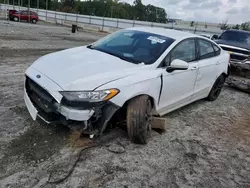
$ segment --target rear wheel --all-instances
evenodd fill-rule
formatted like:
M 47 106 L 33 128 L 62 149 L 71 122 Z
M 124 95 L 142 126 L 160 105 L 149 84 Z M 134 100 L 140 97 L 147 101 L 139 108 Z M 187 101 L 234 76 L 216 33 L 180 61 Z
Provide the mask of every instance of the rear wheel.
M 151 136 L 151 131 L 152 111 L 152 105 L 150 100 L 148 96 L 140 96 L 131 100 L 128 105 L 127 110 L 127 124 L 128 134 L 131 141 L 137 144 L 147 144 L 148 141 Z
M 208 101 L 214 101 L 218 98 L 220 94 L 222 89 L 225 82 L 225 76 L 222 75 L 218 77 L 213 86 L 207 98 Z
M 18 17 L 14 17 L 13 20 L 17 22 L 19 21 L 19 18 Z
M 31 21 L 34 25 L 35 23 L 36 25 L 37 21 L 36 19 L 32 19 Z

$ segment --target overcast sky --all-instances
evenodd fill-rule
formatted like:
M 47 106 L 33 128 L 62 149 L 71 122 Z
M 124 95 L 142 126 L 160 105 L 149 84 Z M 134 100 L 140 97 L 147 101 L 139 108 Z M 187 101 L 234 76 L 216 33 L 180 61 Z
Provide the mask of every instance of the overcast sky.
M 243 22 L 250 21 L 250 0 L 142 0 L 143 4 L 148 5 L 146 4 L 151 4 L 157 6 L 163 7 L 166 11 L 170 18 L 180 18 L 184 20 L 203 21 L 220 23 L 228 19 L 228 23 L 239 23 Z M 133 3 L 134 0 L 120 0 L 124 2 Z

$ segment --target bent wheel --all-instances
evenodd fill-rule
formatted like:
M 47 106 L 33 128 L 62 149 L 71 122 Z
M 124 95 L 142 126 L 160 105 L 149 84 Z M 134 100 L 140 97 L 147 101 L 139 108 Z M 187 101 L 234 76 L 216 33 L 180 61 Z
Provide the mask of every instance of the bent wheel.
M 151 136 L 151 132 L 152 112 L 152 105 L 150 100 L 148 96 L 139 96 L 129 102 L 127 109 L 127 124 L 128 134 L 131 141 L 137 144 L 147 144 L 148 141 Z

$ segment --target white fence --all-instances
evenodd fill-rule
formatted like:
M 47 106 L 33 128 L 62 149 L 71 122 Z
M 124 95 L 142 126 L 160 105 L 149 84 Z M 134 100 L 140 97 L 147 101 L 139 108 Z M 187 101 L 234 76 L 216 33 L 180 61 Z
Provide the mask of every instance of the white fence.
M 61 12 L 52 11 L 48 11 L 41 9 L 36 9 L 30 8 L 30 10 L 37 12 L 39 16 L 39 19 L 45 21 L 64 25 L 68 25 L 75 24 L 81 27 L 93 30 L 98 30 L 103 31 L 112 32 L 118 29 L 133 27 L 138 27 L 145 26 L 152 27 L 169 28 L 187 31 L 200 34 L 201 33 L 214 34 L 218 34 L 222 32 L 218 25 L 214 24 L 210 24 L 200 23 L 191 28 L 190 22 L 184 21 L 178 21 L 175 23 L 169 23 L 165 24 L 161 23 L 150 22 L 134 20 L 119 19 L 113 18 L 101 17 L 85 15 L 74 14 Z M 27 7 L 21 7 L 5 4 L 0 4 L 0 15 L 4 16 L 7 15 L 7 9 L 23 10 L 27 10 Z

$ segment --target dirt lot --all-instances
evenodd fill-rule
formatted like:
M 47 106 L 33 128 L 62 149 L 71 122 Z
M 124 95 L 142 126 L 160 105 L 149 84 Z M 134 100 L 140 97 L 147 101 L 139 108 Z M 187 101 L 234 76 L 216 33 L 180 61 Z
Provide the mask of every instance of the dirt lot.
M 85 44 L 97 39 L 103 35 L 84 32 L 73 34 L 69 33 L 71 28 L 13 23 L 8 24 L 0 20 L 0 130 L 0 187 L 12 188 L 17 187 L 43 187 L 47 188 L 58 187 L 85 187 L 157 187 L 213 187 L 224 188 L 241 187 L 250 187 L 250 101 L 249 95 L 226 87 L 217 101 L 209 102 L 202 100 L 174 112 L 166 116 L 168 120 L 168 129 L 166 133 L 160 133 L 154 132 L 150 143 L 146 146 L 135 145 L 129 142 L 126 131 L 117 128 L 108 132 L 101 138 L 92 142 L 101 141 L 102 145 L 82 152 L 72 174 L 65 180 L 57 184 L 48 183 L 48 181 L 56 181 L 68 174 L 77 159 L 79 153 L 83 146 L 93 144 L 88 140 L 82 139 L 74 145 L 73 140 L 75 136 L 66 128 L 61 126 L 51 126 L 35 123 L 31 119 L 24 105 L 23 98 L 23 86 L 24 72 L 29 65 L 40 56 L 55 51 Z M 117 153 L 109 152 L 117 149 Z

